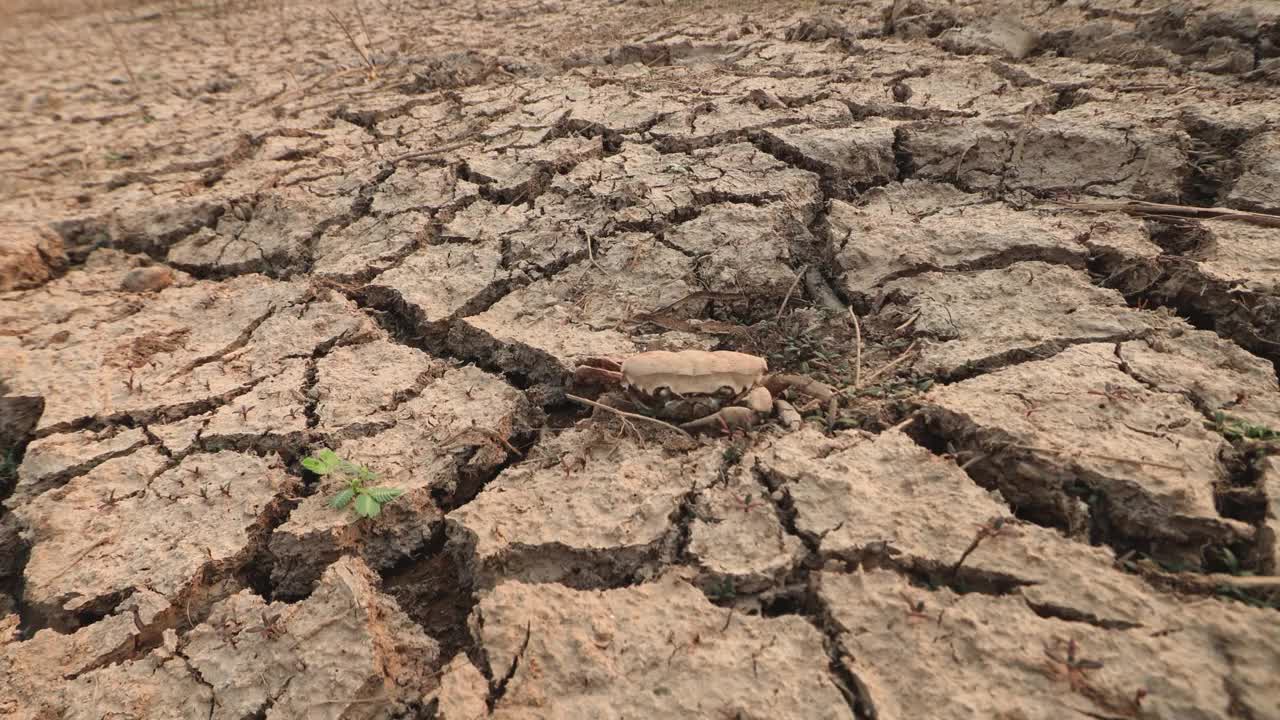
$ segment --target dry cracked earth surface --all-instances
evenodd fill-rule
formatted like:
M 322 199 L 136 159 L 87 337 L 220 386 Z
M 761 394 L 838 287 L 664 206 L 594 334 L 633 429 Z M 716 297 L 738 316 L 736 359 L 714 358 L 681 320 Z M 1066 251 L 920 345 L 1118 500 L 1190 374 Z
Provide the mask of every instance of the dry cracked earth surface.
M 0 168 L 0 716 L 16 718 L 1001 718 L 1280 718 L 1280 387 L 1280 4 L 1264 0 L 849 0 L 845 2 L 426 1 L 47 4 L 11 0 L 3 5 Z M 655 349 L 735 349 L 836 388 L 836 394 L 742 433 L 691 438 L 570 399 L 613 397 L 572 379 L 582 360 Z M 328 447 L 404 492 L 372 519 L 328 506 L 345 480 L 304 469 L 301 460 Z

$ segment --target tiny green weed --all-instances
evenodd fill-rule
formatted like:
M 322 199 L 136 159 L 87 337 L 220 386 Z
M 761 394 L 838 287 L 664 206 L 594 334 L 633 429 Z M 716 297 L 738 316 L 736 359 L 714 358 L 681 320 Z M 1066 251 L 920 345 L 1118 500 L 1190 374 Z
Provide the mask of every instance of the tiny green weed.
M 1256 424 L 1227 414 L 1221 411 L 1216 411 L 1211 422 L 1205 421 L 1206 428 L 1213 430 L 1232 440 L 1242 440 L 1269 441 L 1280 440 L 1280 432 L 1264 425 Z
M 315 455 L 302 459 L 302 466 L 321 477 L 335 472 L 345 477 L 348 486 L 331 498 L 328 503 L 331 507 L 341 510 L 354 501 L 353 508 L 358 516 L 372 518 L 379 515 L 383 506 L 403 494 L 403 489 L 368 486 L 377 480 L 377 475 L 366 467 L 343 459 L 330 449 L 323 449 Z

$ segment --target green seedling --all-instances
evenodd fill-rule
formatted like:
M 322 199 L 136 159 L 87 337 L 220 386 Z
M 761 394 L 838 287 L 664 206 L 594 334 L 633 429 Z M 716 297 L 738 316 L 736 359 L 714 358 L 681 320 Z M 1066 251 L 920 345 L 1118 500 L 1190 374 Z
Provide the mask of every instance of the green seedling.
M 1227 414 L 1221 411 L 1215 411 L 1212 422 L 1206 421 L 1205 425 L 1207 429 L 1213 430 L 1232 440 L 1242 440 L 1271 441 L 1280 440 L 1280 432 L 1264 425 L 1256 424 Z
M 330 449 L 323 449 L 315 455 L 302 459 L 302 466 L 321 477 L 335 472 L 345 477 L 348 486 L 331 498 L 328 504 L 339 511 L 352 503 L 356 514 L 370 519 L 379 515 L 383 506 L 403 494 L 403 489 L 369 486 L 377 480 L 377 475 L 366 467 L 343 459 Z

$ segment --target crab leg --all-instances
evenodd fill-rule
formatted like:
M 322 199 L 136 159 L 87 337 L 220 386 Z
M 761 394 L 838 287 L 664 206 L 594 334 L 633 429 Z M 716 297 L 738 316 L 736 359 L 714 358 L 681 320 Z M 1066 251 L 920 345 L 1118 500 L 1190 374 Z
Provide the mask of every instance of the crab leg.
M 740 406 L 730 406 L 722 409 L 716 413 L 679 425 L 680 428 L 692 434 L 703 433 L 711 433 L 717 431 L 727 434 L 735 430 L 746 430 L 757 424 L 759 420 L 758 414 L 749 408 Z
M 793 389 L 802 394 L 825 402 L 830 400 L 836 393 L 835 389 L 826 384 L 801 375 L 787 374 L 777 374 L 765 378 L 762 384 L 769 390 L 774 397 L 781 397 L 787 389 Z

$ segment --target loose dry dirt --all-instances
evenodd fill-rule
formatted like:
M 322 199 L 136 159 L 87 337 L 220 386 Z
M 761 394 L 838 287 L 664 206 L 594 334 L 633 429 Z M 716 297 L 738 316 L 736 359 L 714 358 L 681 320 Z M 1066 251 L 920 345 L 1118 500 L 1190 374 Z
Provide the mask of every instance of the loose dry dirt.
M 67 3 L 8 0 L 0 23 L 0 716 L 16 718 L 879 718 L 1280 718 L 1280 122 L 1280 4 L 1266 0 L 849 0 L 845 2 L 614 1 Z M 682 348 L 736 349 L 839 388 L 834 403 L 799 403 L 804 425 L 694 440 L 573 403 L 572 369 L 585 357 Z M 344 483 L 303 469 L 301 459 L 329 447 L 405 492 L 373 520 L 327 506 Z

